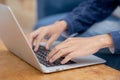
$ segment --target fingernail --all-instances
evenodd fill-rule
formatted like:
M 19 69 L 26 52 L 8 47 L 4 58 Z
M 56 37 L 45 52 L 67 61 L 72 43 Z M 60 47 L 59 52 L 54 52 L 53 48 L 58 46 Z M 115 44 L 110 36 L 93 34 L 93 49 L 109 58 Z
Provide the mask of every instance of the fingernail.
M 33 43 L 33 46 L 35 46 L 35 43 Z
M 34 52 L 37 52 L 35 49 Z
M 45 48 L 48 50 L 48 47 Z
M 65 64 L 64 61 L 61 61 L 61 64 Z
M 47 51 L 49 48 L 47 44 L 46 47 Z
M 34 49 L 35 52 L 37 52 L 37 49 Z
M 52 63 L 53 61 L 54 60 L 50 59 L 49 62 Z

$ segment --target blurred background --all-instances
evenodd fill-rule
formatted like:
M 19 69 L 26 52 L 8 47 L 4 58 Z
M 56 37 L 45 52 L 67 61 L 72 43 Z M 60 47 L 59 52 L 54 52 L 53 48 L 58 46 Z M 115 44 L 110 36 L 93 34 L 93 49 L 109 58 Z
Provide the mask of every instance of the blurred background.
M 36 23 L 40 20 L 46 17 L 53 15 L 64 13 L 72 11 L 74 8 L 78 6 L 81 2 L 85 1 L 87 0 L 0 0 L 0 3 L 7 5 L 11 7 L 16 17 L 19 22 L 25 33 L 30 33 L 33 29 Z M 118 7 L 113 14 L 115 16 L 120 17 L 120 8 Z
M 25 33 L 27 33 L 31 32 L 34 25 L 35 25 L 36 19 L 36 13 L 37 15 L 36 6 L 36 0 L 0 0 L 0 3 L 7 5 L 9 5 L 12 9 L 12 10 L 14 13 L 18 21 L 23 29 Z

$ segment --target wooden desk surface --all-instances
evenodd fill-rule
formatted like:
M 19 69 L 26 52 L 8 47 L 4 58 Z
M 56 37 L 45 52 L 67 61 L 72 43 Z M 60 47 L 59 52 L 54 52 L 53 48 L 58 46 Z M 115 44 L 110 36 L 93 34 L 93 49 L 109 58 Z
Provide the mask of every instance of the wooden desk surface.
M 60 72 L 55 73 L 47 74 L 42 73 L 25 62 L 14 55 L 6 49 L 4 45 L 1 41 L 0 39 L 0 80 L 120 80 L 120 72 L 107 66 L 103 64 L 97 65 L 81 68 L 74 69 Z

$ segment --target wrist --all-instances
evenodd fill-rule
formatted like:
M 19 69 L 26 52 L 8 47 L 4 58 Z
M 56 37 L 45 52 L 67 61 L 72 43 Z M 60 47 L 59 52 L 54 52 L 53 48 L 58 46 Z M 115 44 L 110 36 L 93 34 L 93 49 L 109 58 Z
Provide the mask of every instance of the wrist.
M 56 26 L 60 26 L 60 27 L 64 32 L 67 28 L 67 22 L 63 20 L 62 21 L 58 21 L 54 23 Z
M 106 35 L 101 35 L 97 36 L 98 38 L 98 42 L 100 43 L 101 47 L 102 48 L 109 47 L 113 47 L 113 42 L 110 34 L 104 34 Z

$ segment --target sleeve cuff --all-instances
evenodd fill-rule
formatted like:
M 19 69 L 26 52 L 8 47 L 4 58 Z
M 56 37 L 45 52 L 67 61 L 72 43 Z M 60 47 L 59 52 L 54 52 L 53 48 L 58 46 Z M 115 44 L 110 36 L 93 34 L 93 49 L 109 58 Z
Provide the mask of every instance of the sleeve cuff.
M 109 48 L 109 50 L 113 55 L 115 53 L 115 49 L 113 48 Z
M 68 31 L 65 31 L 60 35 L 66 38 L 68 38 L 70 36 Z
M 66 17 L 61 20 L 65 20 L 67 23 L 67 27 L 69 28 L 67 28 L 70 36 L 72 33 L 73 35 L 74 31 L 73 22 L 72 21 L 69 17 L 69 15 L 66 16 Z
M 116 54 L 120 54 L 120 31 L 115 31 L 110 33 L 112 37 L 114 45 L 114 53 Z
M 66 38 L 73 37 L 77 36 L 79 33 L 76 33 L 69 35 L 69 32 L 68 31 L 64 31 L 62 34 L 62 36 Z

